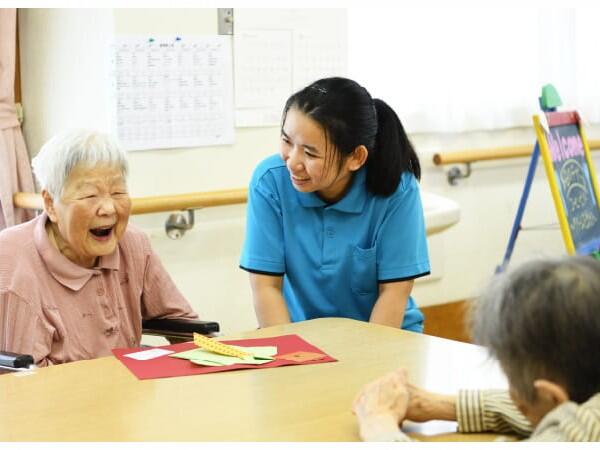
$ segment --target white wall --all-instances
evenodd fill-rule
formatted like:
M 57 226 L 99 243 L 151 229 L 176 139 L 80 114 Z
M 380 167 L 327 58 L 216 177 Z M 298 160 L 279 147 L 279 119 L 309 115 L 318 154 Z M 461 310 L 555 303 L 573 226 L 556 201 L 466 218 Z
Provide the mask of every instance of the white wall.
M 31 155 L 36 154 L 41 144 L 57 131 L 74 126 L 107 128 L 105 77 L 106 45 L 115 34 L 216 34 L 216 10 L 125 10 L 50 10 L 30 9 L 20 11 L 23 100 L 25 115 L 24 131 Z M 411 135 L 423 163 L 422 189 L 455 199 L 461 206 L 461 222 L 429 243 L 437 248 L 440 257 L 435 261 L 444 276 L 440 280 L 419 282 L 413 292 L 421 306 L 471 297 L 493 272 L 496 265 L 501 262 L 527 170 L 528 159 L 522 159 L 474 164 L 472 176 L 455 186 L 448 186 L 443 169 L 432 166 L 431 157 L 436 151 L 535 143 L 532 131 L 524 129 L 489 133 L 471 133 L 456 135 Z M 181 241 L 170 241 L 162 229 L 168 213 L 132 217 L 132 222 L 143 226 L 150 235 L 154 246 L 179 287 L 202 316 L 220 321 L 225 332 L 230 333 L 256 327 L 246 273 L 238 269 L 238 258 L 244 235 L 245 207 L 241 205 L 206 209 L 196 213 L 196 226 Z M 242 187 L 246 186 L 254 165 L 263 157 L 277 150 L 278 128 L 236 129 L 236 143 L 230 146 L 136 152 L 130 154 L 131 170 L 130 189 L 133 196 L 159 195 Z M 521 232 L 513 257 L 514 262 L 538 255 L 564 254 L 560 233 L 557 229 Z M 541 163 L 536 176 L 524 220 L 525 225 L 556 223 L 552 201 Z M 600 128 L 588 129 L 589 138 L 600 136 Z
M 106 94 L 105 87 L 104 40 L 113 34 L 114 24 L 112 10 L 48 9 L 19 9 L 19 34 L 21 49 L 21 69 L 23 94 L 23 103 L 26 109 L 24 132 L 30 153 L 36 154 L 40 147 L 55 130 L 92 124 L 96 127 L 106 129 L 109 125 L 105 100 Z

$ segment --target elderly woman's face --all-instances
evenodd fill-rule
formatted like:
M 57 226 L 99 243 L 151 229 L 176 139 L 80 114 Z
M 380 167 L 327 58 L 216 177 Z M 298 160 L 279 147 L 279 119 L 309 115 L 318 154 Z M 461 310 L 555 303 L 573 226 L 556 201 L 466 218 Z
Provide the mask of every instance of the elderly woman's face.
M 64 186 L 62 197 L 54 200 L 51 207 L 46 209 L 52 223 L 52 235 L 60 252 L 72 261 L 85 267 L 94 267 L 97 257 L 110 254 L 114 251 L 127 226 L 131 205 L 125 180 L 119 167 L 108 165 L 99 165 L 92 167 L 78 165 L 71 172 Z

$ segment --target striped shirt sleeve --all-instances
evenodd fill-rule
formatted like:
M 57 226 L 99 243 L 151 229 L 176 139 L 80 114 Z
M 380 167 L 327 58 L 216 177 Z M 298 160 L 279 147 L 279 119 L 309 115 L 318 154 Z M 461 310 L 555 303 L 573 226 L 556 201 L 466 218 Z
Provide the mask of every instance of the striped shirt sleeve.
M 475 432 L 514 433 L 525 436 L 531 435 L 532 426 L 516 407 L 509 397 L 508 391 L 502 390 L 461 390 L 458 395 L 456 408 L 458 427 L 458 431 L 466 433 Z

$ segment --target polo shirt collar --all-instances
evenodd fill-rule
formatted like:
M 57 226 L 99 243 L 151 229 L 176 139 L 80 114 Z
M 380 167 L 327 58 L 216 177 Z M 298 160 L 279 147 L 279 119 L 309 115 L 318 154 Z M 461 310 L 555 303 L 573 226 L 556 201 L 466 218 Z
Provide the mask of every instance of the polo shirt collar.
M 60 283 L 71 290 L 78 291 L 86 284 L 93 275 L 99 273 L 100 269 L 119 270 L 119 248 L 118 246 L 112 254 L 105 256 L 99 258 L 98 266 L 90 269 L 75 264 L 57 250 L 51 243 L 45 228 L 48 217 L 44 211 L 38 218 L 34 230 L 34 241 L 36 248 L 46 267 L 53 277 Z
M 362 213 L 367 196 L 366 181 L 366 169 L 364 166 L 355 174 L 350 188 L 344 197 L 337 202 L 329 205 L 324 201 L 314 192 L 308 193 L 296 192 L 299 201 L 301 205 L 308 208 L 313 207 L 328 207 L 328 209 L 337 210 L 341 212 L 352 213 Z

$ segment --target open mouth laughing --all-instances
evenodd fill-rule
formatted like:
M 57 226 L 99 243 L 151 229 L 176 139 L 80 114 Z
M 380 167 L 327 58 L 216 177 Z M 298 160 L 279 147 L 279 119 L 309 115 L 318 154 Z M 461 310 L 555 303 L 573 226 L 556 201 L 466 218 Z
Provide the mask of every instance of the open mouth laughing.
M 111 236 L 113 232 L 115 225 L 110 225 L 108 226 L 104 226 L 90 229 L 89 231 L 96 240 L 100 240 L 102 241 L 110 239 Z

